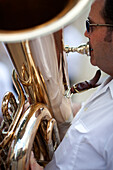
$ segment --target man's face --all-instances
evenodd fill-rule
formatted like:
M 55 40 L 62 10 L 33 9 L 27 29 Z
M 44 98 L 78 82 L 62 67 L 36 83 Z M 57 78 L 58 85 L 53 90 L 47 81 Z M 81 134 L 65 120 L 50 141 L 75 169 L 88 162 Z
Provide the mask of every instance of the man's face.
M 85 36 L 89 38 L 90 48 L 91 49 L 90 52 L 91 58 L 90 60 L 92 65 L 97 66 L 102 70 L 107 73 L 113 76 L 113 33 L 108 31 L 108 27 L 104 26 L 92 26 L 91 29 L 92 31 L 88 33 L 86 30 L 85 35 Z M 91 24 L 105 24 L 105 22 L 101 14 L 102 8 L 103 10 L 105 0 L 95 0 L 95 1 L 92 5 L 91 10 L 88 17 Z

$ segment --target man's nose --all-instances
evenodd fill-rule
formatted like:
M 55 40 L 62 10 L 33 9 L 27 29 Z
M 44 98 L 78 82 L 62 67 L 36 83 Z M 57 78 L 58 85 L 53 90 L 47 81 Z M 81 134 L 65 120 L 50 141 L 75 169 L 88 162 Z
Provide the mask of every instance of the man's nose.
M 88 37 L 87 34 L 88 34 L 87 31 L 87 29 L 84 33 L 84 36 L 87 37 Z
M 84 36 L 88 38 L 90 37 L 90 35 L 87 31 L 87 29 L 84 33 Z

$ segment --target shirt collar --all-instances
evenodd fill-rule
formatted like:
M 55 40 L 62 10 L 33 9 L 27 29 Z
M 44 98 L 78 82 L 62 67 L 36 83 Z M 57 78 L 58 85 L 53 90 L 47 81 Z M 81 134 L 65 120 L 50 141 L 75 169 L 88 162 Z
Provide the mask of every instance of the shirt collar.
M 108 83 L 111 94 L 113 100 L 113 79 Z
M 102 86 L 105 92 L 109 87 L 111 95 L 111 96 L 113 100 L 113 78 L 109 76 L 102 85 Z
M 112 99 L 113 99 L 113 79 L 110 77 L 108 77 L 98 88 L 92 96 L 88 99 L 86 103 L 93 100 L 100 95 L 106 92 L 107 89 L 109 88 Z

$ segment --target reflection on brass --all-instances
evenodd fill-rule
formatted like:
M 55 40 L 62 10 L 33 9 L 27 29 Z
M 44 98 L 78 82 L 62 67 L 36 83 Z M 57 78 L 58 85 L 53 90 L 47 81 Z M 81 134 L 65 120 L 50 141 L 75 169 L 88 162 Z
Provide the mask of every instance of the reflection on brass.
M 15 98 L 13 94 L 14 93 L 8 92 L 7 92 L 4 97 L 2 103 L 2 112 L 5 123 L 6 121 L 9 125 L 11 121 L 12 123 L 12 121 L 14 117 L 14 115 L 17 109 L 17 103 Z
M 64 50 L 66 53 L 73 52 L 77 52 L 81 54 L 86 54 L 87 56 L 91 55 L 89 53 L 89 43 L 85 44 L 84 44 L 77 47 L 72 47 L 66 46 L 65 45 Z
M 8 128 L 8 132 L 7 130 L 6 135 L 4 139 L 0 144 L 0 147 L 4 148 L 8 143 L 12 137 L 13 134 L 16 128 L 18 122 L 20 118 L 22 110 L 24 105 L 25 99 L 23 91 L 19 83 L 17 77 L 17 75 L 14 71 L 13 74 L 13 78 L 15 85 L 16 86 L 19 97 L 19 102 L 20 102 L 17 109 L 16 108 L 16 112 L 15 112 L 11 123 L 9 127 Z M 8 112 L 8 108 L 7 106 L 7 110 L 3 108 L 5 107 L 4 106 L 5 98 L 7 97 L 7 93 L 3 100 L 2 107 L 2 111 L 3 111 L 5 110 L 5 112 L 3 112 L 3 117 L 6 111 L 7 112 Z M 15 101 L 14 104 L 15 105 L 16 105 Z M 10 102 L 6 104 L 8 104 L 11 102 L 9 101 Z M 11 96 L 12 98 L 14 97 L 12 96 Z M 6 123 L 8 120 L 7 118 L 7 120 Z
M 63 51 L 62 32 L 62 28 L 71 22 L 71 20 L 75 19 L 82 10 L 88 5 L 90 0 L 52 0 L 48 0 L 44 2 L 41 0 L 20 0 L 12 1 L 14 0 L 0 1 L 0 41 L 3 42 L 15 69 L 12 76 L 14 85 L 18 94 L 18 98 L 15 99 L 12 93 L 8 93 L 4 96 L 2 106 L 3 118 L 4 118 L 0 127 L 0 169 L 22 170 L 29 169 L 29 162 L 31 150 L 33 150 L 37 162 L 44 166 L 51 160 L 54 152 L 57 148 L 60 142 L 59 131 L 56 124 L 71 123 L 67 121 L 72 117 L 71 103 L 69 99 L 64 96 L 64 94 L 69 84 L 67 71 L 66 58 Z
M 20 74 L 18 70 L 18 77 L 15 71 L 13 73 L 13 80 L 19 96 L 19 104 L 17 105 L 16 101 L 12 93 L 10 93 L 6 94 L 3 100 L 2 108 L 3 114 L 4 119 L 2 123 L 1 130 L 2 135 L 4 138 L 0 144 L 0 149 L 1 147 L 0 153 L 5 152 L 4 147 L 5 149 L 8 143 L 10 143 L 11 147 L 10 146 L 11 151 L 8 155 L 7 160 L 7 164 L 8 167 L 12 166 L 12 167 L 17 165 L 12 163 L 17 159 L 17 163 L 20 169 L 20 165 L 19 161 L 29 167 L 29 163 L 28 161 L 26 165 L 26 160 L 29 160 L 28 154 L 26 148 L 25 151 L 23 146 L 22 150 L 18 149 L 17 150 L 19 143 L 18 145 L 20 139 L 24 140 L 26 140 L 21 143 L 25 144 L 28 143 L 29 156 L 30 156 L 30 152 L 33 146 L 34 151 L 35 153 L 35 147 L 39 147 L 39 153 L 36 153 L 38 160 L 42 166 L 45 166 L 45 162 L 47 163 L 46 164 L 50 161 L 52 157 L 54 152 L 59 144 L 60 142 L 59 133 L 58 135 L 57 125 L 55 120 L 52 119 L 52 114 L 51 106 L 49 100 L 45 83 L 44 82 L 43 77 L 40 72 L 38 68 L 36 70 L 36 67 L 32 57 L 28 41 L 26 41 L 21 43 L 7 44 L 6 46 L 8 50 L 9 51 L 10 51 L 11 58 L 14 58 L 13 54 L 14 50 L 12 50 L 18 47 L 21 55 L 21 51 L 23 51 L 23 56 L 20 55 L 20 61 L 24 61 L 22 63 L 26 60 L 25 64 L 22 64 L 22 70 L 20 66 Z M 8 126 L 7 127 L 7 123 L 9 123 L 9 119 L 8 108 L 9 110 L 8 105 L 11 105 L 12 100 L 13 101 L 15 113 L 13 113 L 12 123 Z M 28 93 L 28 98 L 29 104 L 31 104 L 26 111 L 24 111 L 25 105 L 25 96 L 23 91 L 21 87 L 21 83 L 25 87 L 26 93 L 27 95 Z M 37 146 L 35 142 L 34 147 L 33 145 L 33 141 L 29 139 L 31 139 L 34 134 L 35 136 L 36 130 L 38 135 L 37 135 L 36 139 L 38 139 Z M 42 132 L 41 127 L 41 126 L 45 121 L 45 117 L 47 117 L 46 122 L 46 127 Z M 30 127 L 26 123 L 30 124 L 30 121 L 31 123 L 31 133 L 31 138 L 30 136 L 30 132 L 26 129 Z M 54 126 L 50 126 L 50 122 L 51 118 L 54 122 Z M 51 139 L 48 138 L 48 128 L 51 134 L 49 136 Z M 31 121 L 31 120 L 33 115 L 33 117 L 37 120 L 35 121 Z M 18 152 L 19 156 L 16 157 L 15 152 Z M 52 142 L 52 140 L 54 140 L 53 136 L 55 136 L 56 141 Z M 41 149 L 41 144 L 44 143 L 43 145 L 43 149 Z M 25 158 L 22 157 L 24 151 Z M 27 132 L 27 140 L 26 137 L 25 138 Z M 15 159 L 13 160 L 13 154 Z M 38 131 L 38 127 L 40 127 L 39 129 Z M 29 144 L 28 140 L 30 140 Z M 4 169 L 5 167 L 6 165 L 4 165 Z M 23 169 L 26 167 L 22 167 Z M 48 108 L 46 106 L 47 104 Z M 18 54 L 18 49 L 17 52 Z M 18 65 L 20 64 L 19 62 Z M 5 133 L 4 131 L 5 128 Z M 41 154 L 41 159 L 40 157 Z M 2 164 L 3 160 L 1 163 Z

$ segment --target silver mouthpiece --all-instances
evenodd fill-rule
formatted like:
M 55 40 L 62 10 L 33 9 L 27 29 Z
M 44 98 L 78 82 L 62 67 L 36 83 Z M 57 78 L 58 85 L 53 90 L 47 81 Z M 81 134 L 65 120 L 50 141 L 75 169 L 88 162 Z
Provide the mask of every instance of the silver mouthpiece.
M 64 50 L 66 53 L 73 52 L 77 52 L 81 54 L 86 54 L 88 57 L 90 55 L 89 48 L 89 41 L 87 44 L 83 44 L 77 47 L 70 47 L 66 45 L 64 48 Z

